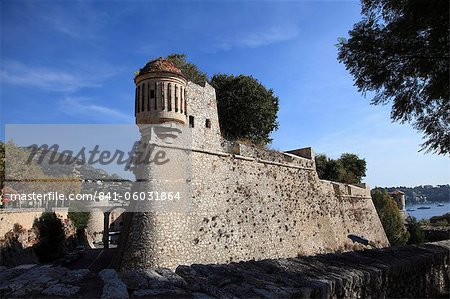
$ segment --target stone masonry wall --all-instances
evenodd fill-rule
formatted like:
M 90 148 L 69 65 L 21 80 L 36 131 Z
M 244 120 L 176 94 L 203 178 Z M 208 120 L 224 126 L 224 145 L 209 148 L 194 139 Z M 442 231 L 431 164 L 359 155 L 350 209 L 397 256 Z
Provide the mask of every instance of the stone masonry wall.
M 130 241 L 121 269 L 166 267 L 174 269 L 177 265 L 199 263 L 224 263 L 245 260 L 257 260 L 269 258 L 279 258 L 363 249 L 363 245 L 355 244 L 346 236 L 353 234 L 367 238 L 379 247 L 388 246 L 388 241 L 370 197 L 369 189 L 332 182 L 319 180 L 316 172 L 309 163 L 301 167 L 296 164 L 281 164 L 267 160 L 257 160 L 247 157 L 193 151 L 192 156 L 192 210 L 186 213 L 149 213 L 142 215 L 138 225 L 148 225 L 153 228 L 143 236 L 137 235 L 140 241 Z M 135 260 L 147 261 L 136 265 Z M 138 227 L 131 231 L 139 231 Z M 149 238 L 143 241 L 143 237 Z
M 189 82 L 186 88 L 187 93 L 188 113 L 188 126 L 189 124 L 189 117 L 194 117 L 194 127 L 191 129 L 193 138 L 192 139 L 192 147 L 199 149 L 210 149 L 219 150 L 221 147 L 220 143 L 222 139 L 220 131 L 215 93 L 215 89 L 206 82 L 204 87 L 198 85 L 191 82 Z M 210 128 L 206 128 L 206 120 L 210 120 Z
M 194 116 L 194 126 L 187 127 L 192 138 L 190 155 L 191 173 L 186 179 L 192 194 L 182 199 L 191 203 L 191 209 L 185 212 L 158 212 L 134 213 L 125 232 L 117 257 L 119 269 L 126 269 L 167 267 L 173 269 L 182 264 L 207 263 L 225 263 L 239 261 L 289 257 L 363 249 L 362 245 L 352 243 L 347 235 L 352 234 L 366 238 L 378 247 L 385 247 L 389 244 L 371 199 L 369 189 L 320 180 L 317 175 L 312 151 L 302 157 L 292 154 L 226 141 L 221 137 L 214 88 L 207 84 L 204 88 L 190 82 L 187 86 L 188 117 Z M 161 168 L 148 170 L 149 178 L 154 179 L 159 176 L 162 180 Z M 174 190 L 158 190 L 158 185 L 149 185 L 150 191 L 168 192 Z M 211 126 L 205 126 L 209 119 Z

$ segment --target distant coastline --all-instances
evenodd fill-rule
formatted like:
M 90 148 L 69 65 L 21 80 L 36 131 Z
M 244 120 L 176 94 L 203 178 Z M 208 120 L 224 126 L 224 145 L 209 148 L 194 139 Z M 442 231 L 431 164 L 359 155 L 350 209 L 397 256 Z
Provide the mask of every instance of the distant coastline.
M 436 203 L 450 203 L 450 184 L 445 185 L 439 185 L 435 186 L 429 185 L 424 185 L 412 187 L 399 186 L 397 187 L 381 187 L 390 192 L 397 190 L 404 192 L 406 197 L 406 207 L 413 205 L 419 204 Z

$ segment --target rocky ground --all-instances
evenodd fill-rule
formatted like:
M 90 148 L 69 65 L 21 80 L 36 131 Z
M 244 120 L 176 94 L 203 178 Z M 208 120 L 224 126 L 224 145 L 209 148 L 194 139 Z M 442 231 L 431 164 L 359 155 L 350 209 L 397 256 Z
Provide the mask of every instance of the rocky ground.
M 154 270 L 117 272 L 112 269 L 105 269 L 97 273 L 84 269 L 71 270 L 57 266 L 29 264 L 7 269 L 0 267 L 0 298 L 63 298 L 67 297 L 86 298 L 266 298 L 301 298 L 320 297 L 324 298 L 399 297 L 439 297 L 448 298 L 448 290 L 449 284 L 448 271 L 450 240 L 430 244 L 369 250 L 364 251 L 285 259 L 241 262 L 224 265 L 203 265 L 179 266 L 175 272 L 163 268 Z

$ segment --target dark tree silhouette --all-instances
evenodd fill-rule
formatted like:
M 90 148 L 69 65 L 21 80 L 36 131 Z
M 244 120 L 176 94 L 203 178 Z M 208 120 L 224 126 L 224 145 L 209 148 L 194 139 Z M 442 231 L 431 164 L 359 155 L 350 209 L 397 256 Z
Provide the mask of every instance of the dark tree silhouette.
M 237 76 L 222 74 L 217 74 L 212 77 L 211 84 L 216 90 L 219 119 L 222 133 L 226 137 L 233 140 L 240 139 L 246 139 L 254 143 L 263 145 L 271 142 L 269 136 L 272 131 L 278 129 L 277 114 L 279 107 L 279 98 L 273 94 L 273 90 L 265 88 L 259 81 L 250 76 L 241 75 Z
M 425 141 L 422 145 L 422 150 L 431 151 L 440 154 L 450 154 L 450 112 L 449 89 L 449 37 L 450 33 L 449 16 L 449 0 L 426 1 L 422 0 L 362 0 L 362 20 L 354 25 L 353 29 L 349 33 L 349 39 L 340 38 L 338 46 L 338 60 L 344 63 L 347 69 L 351 73 L 360 92 L 374 92 L 372 104 L 384 104 L 392 102 L 391 117 L 393 121 L 403 122 L 409 122 L 418 130 L 423 132 Z
M 340 158 L 335 160 L 327 157 L 326 155 L 320 154 L 315 157 L 316 168 L 319 178 L 322 179 L 339 182 L 350 184 L 358 184 L 362 182 L 362 178 L 366 176 L 366 161 L 358 157 L 357 155 L 349 153 L 345 153 L 340 156 Z

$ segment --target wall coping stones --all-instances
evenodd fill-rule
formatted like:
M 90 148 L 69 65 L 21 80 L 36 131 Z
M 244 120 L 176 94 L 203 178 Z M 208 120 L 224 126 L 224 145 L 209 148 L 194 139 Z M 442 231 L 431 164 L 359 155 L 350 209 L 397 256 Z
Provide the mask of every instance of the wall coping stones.
M 242 262 L 227 264 L 196 264 L 189 266 L 179 266 L 174 272 L 166 268 L 160 268 L 153 270 L 132 270 L 118 273 L 112 269 L 104 269 L 98 275 L 103 281 L 103 292 L 100 298 L 128 298 L 130 290 L 132 297 L 183 298 L 317 298 L 383 298 L 448 297 L 449 289 L 449 279 L 448 275 L 450 251 L 450 240 L 431 243 L 324 255 Z M 62 297 L 76 296 L 82 298 L 88 293 L 92 298 L 92 291 L 76 285 L 77 281 L 64 281 L 60 278 L 63 273 L 75 273 L 80 270 L 69 270 L 65 268 L 46 265 L 34 267 L 30 270 L 9 278 L 4 288 L 0 288 L 1 295 L 6 298 L 15 297 L 39 297 L 39 294 Z M 92 273 L 90 279 L 97 279 L 97 274 Z M 10 271 L 18 267 L 5 270 Z M 26 271 L 22 266 L 21 271 Z

